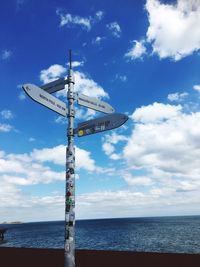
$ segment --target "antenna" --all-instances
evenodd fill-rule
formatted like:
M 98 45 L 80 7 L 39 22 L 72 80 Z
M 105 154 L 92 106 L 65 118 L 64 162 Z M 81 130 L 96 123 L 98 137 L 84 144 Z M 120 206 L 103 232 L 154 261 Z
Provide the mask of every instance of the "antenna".
M 71 49 L 69 49 L 69 68 L 72 69 L 72 65 L 71 56 Z

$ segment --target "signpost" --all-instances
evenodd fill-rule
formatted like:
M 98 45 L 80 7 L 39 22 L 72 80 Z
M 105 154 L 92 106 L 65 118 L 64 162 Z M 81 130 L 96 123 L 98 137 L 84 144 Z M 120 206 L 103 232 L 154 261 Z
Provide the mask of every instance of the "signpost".
M 98 99 L 89 97 L 85 95 L 74 93 L 74 87 L 75 81 L 71 65 L 71 49 L 69 54 L 70 58 L 70 62 L 67 80 L 62 78 L 39 87 L 32 84 L 26 84 L 22 86 L 25 92 L 35 101 L 60 114 L 60 115 L 68 117 L 67 140 L 68 140 L 66 152 L 66 181 L 65 204 L 65 236 L 64 243 L 65 267 L 75 267 L 75 195 L 75 159 L 74 136 L 76 133 L 78 137 L 80 137 L 105 131 L 119 127 L 128 120 L 128 116 L 120 113 L 113 113 L 114 109 L 108 104 Z M 76 100 L 78 104 L 101 112 L 110 114 L 99 118 L 79 123 L 76 129 L 74 129 L 74 121 L 75 117 L 74 104 Z M 50 94 L 65 88 L 65 84 L 68 84 L 67 98 L 68 102 L 68 109 L 65 103 Z
M 65 103 L 48 93 L 43 90 L 35 85 L 31 84 L 26 84 L 22 86 L 22 87 L 29 97 L 30 97 L 35 101 L 56 112 L 63 116 L 66 116 L 67 112 L 67 108 Z

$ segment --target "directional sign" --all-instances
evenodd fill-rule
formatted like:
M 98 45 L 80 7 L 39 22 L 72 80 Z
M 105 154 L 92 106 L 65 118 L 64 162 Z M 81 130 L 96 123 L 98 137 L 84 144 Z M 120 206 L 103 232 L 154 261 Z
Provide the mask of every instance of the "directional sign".
M 88 96 L 82 94 L 78 94 L 77 99 L 78 104 L 89 108 L 91 109 L 105 113 L 113 113 L 114 111 L 114 109 L 110 105 L 105 102 L 99 100 L 95 98 L 92 98 Z
M 79 138 L 80 137 L 105 131 L 120 127 L 122 125 L 128 120 L 128 116 L 124 114 L 119 113 L 115 113 L 103 117 L 91 120 L 86 121 L 82 123 L 79 123 L 77 128 L 75 130 L 75 134 L 77 134 Z
M 47 92 L 49 93 L 53 93 L 59 91 L 59 90 L 63 90 L 65 88 L 65 84 L 68 82 L 63 78 L 60 78 L 54 81 L 41 86 L 39 87 L 41 88 Z
M 24 89 L 24 90 L 28 95 L 30 97 L 35 101 L 58 113 L 63 116 L 66 116 L 67 114 L 67 109 L 66 104 L 50 94 L 46 92 L 39 87 L 35 85 L 31 84 L 26 84 L 21 87 Z

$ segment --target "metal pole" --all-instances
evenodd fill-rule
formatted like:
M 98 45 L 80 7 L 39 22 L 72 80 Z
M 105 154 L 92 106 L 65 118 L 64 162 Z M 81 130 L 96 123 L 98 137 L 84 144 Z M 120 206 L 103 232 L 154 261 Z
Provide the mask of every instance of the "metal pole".
M 75 114 L 74 109 L 74 78 L 71 63 L 71 49 L 69 52 L 69 57 L 70 61 L 68 75 L 68 90 L 67 94 L 68 104 L 68 127 L 67 132 L 68 144 L 66 152 L 66 185 L 65 208 L 65 243 L 64 247 L 65 255 L 65 267 L 75 267 L 75 209 L 75 159 L 74 136 L 74 118 Z

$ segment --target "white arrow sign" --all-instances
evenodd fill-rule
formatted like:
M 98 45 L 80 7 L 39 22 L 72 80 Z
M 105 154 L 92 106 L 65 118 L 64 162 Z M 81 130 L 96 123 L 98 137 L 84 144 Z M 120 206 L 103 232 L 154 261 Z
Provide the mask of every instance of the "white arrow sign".
M 78 94 L 77 96 L 77 100 L 78 104 L 94 110 L 99 111 L 105 113 L 112 113 L 114 112 L 114 108 L 112 106 L 105 102 L 99 100 L 95 98 L 92 98 L 88 96 L 82 94 Z
M 50 94 L 46 92 L 39 87 L 35 85 L 31 84 L 26 84 L 21 87 L 24 89 L 24 90 L 28 95 L 30 97 L 35 101 L 56 112 L 63 116 L 66 116 L 67 114 L 67 109 L 66 104 Z

